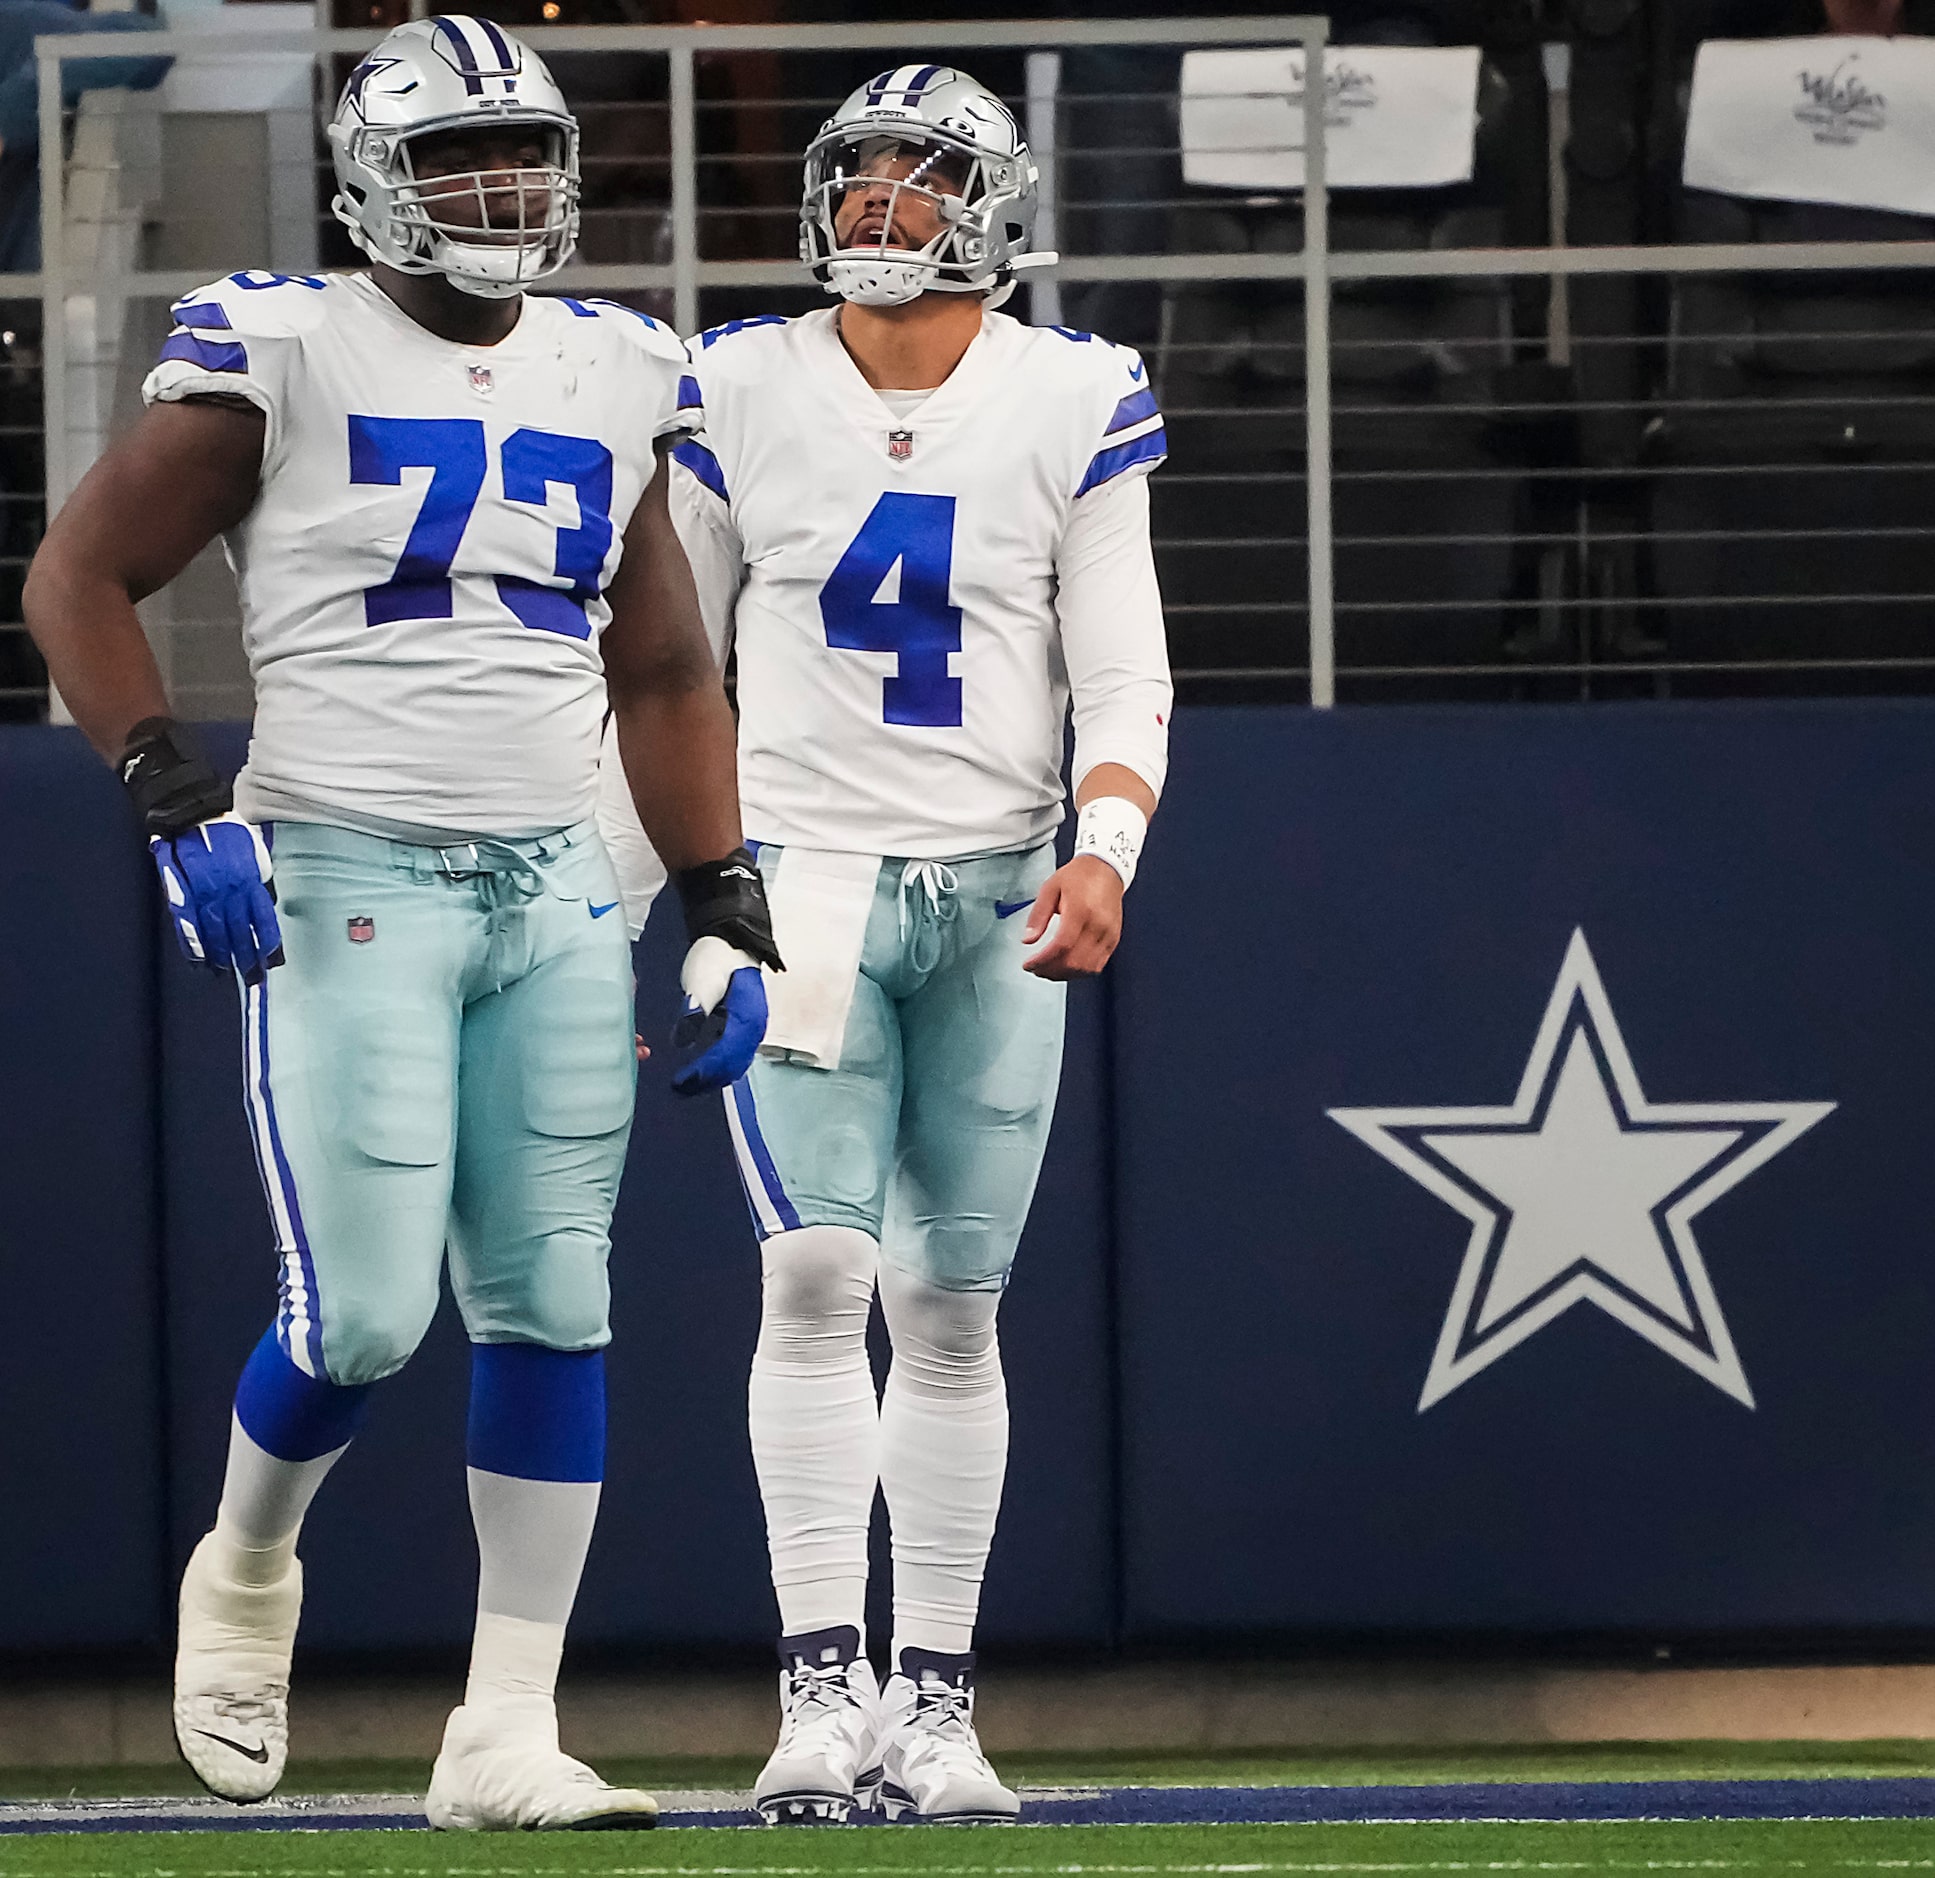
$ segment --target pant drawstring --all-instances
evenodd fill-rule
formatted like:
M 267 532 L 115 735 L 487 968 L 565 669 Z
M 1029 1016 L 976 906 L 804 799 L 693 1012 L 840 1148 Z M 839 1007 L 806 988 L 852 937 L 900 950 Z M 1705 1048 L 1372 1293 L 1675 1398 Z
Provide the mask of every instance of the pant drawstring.
M 898 890 L 898 933 L 904 944 L 914 932 L 910 961 L 916 971 L 929 971 L 939 962 L 943 928 L 956 917 L 959 878 L 951 867 L 938 861 L 910 860 L 903 867 Z M 924 947 L 923 941 L 931 941 L 931 949 Z
M 545 882 L 534 860 L 548 857 L 541 848 L 538 857 L 530 857 L 508 842 L 488 838 L 436 850 L 438 872 L 451 880 L 476 881 L 487 910 L 494 911 L 533 900 L 545 892 Z

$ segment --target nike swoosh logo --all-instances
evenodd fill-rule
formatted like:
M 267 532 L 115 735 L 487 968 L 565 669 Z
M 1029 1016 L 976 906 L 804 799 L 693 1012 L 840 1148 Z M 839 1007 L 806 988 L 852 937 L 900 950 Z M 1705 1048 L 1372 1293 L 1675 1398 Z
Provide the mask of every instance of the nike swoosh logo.
M 996 902 L 995 911 L 997 919 L 1006 919 L 1025 908 L 1032 906 L 1034 902 L 1032 898 L 1011 902 Z
M 236 1740 L 205 1730 L 197 1730 L 203 1737 L 229 1748 L 258 1765 L 266 1765 L 269 1758 L 269 1752 L 266 1744 L 260 1743 L 250 1746 Z
M 615 908 L 620 903 L 615 901 L 602 906 L 590 904 L 589 908 L 591 917 L 595 919 L 600 918 Z

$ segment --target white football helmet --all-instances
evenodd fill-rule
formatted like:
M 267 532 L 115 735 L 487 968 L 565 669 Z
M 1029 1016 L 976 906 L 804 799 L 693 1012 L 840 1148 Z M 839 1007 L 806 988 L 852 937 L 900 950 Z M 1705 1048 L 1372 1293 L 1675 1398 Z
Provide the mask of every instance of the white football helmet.
M 387 265 L 411 274 L 441 274 L 462 291 L 490 298 L 508 298 L 562 267 L 575 249 L 579 219 L 579 134 L 575 119 L 543 62 L 510 33 L 485 19 L 451 15 L 410 22 L 391 32 L 350 74 L 328 130 L 338 188 L 332 207 L 359 248 Z M 416 178 L 409 153 L 413 141 L 430 133 L 503 126 L 534 126 L 545 134 L 546 160 L 540 168 Z M 469 225 L 437 220 L 437 211 L 467 187 L 477 200 L 477 220 Z M 514 196 L 517 220 L 506 227 L 489 213 Z M 538 220 L 527 220 L 527 202 L 539 195 L 545 206 Z
M 855 91 L 823 126 L 807 150 L 801 220 L 801 258 L 830 292 L 863 305 L 900 305 L 927 291 L 987 293 L 996 306 L 1012 291 L 1016 270 L 1053 264 L 1056 254 L 1027 252 L 1035 220 L 1038 173 L 1013 115 L 998 97 L 968 75 L 946 66 L 908 64 L 880 75 Z M 881 233 L 854 247 L 841 247 L 835 231 L 835 217 L 844 198 L 888 157 L 913 158 L 911 173 L 893 182 Z M 931 202 L 943 226 L 919 249 L 890 246 L 895 211 L 909 195 Z

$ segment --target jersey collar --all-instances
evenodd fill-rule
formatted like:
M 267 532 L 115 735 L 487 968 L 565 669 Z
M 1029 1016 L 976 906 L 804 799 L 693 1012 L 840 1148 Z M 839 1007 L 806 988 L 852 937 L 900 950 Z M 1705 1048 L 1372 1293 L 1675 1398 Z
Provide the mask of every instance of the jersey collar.
M 998 368 L 1015 324 L 1003 314 L 985 312 L 981 328 L 947 379 L 934 390 L 906 423 L 920 441 L 905 467 L 915 469 L 926 451 L 982 403 L 989 378 Z M 840 339 L 835 322 L 838 309 L 821 309 L 799 321 L 807 353 L 817 376 L 845 417 L 865 434 L 886 462 L 888 434 L 903 427 L 865 378 Z

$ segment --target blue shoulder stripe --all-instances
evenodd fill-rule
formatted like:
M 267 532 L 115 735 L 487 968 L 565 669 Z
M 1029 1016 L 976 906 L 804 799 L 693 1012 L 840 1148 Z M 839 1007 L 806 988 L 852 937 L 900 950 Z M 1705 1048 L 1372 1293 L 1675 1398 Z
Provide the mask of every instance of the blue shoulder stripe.
M 1158 415 L 1158 406 L 1152 389 L 1145 388 L 1121 398 L 1105 430 L 1105 435 L 1110 435 Z
M 587 304 L 593 309 L 605 309 L 633 317 L 654 330 L 669 331 L 664 323 L 634 307 L 603 297 L 597 297 Z
M 730 500 L 722 469 L 711 448 L 688 436 L 673 447 L 672 456 L 723 501 Z
M 222 307 L 214 303 L 184 303 L 176 304 L 171 312 L 176 325 L 194 329 L 213 330 L 232 330 L 231 322 Z
M 580 300 L 566 296 L 558 296 L 561 302 L 577 317 L 596 319 L 598 315 L 596 309 Z
M 702 349 L 710 347 L 719 340 L 744 330 L 771 324 L 786 324 L 785 316 L 770 314 L 731 320 L 701 333 L 699 340 Z
M 246 350 L 241 343 L 206 340 L 189 331 L 178 331 L 170 336 L 160 350 L 157 363 L 177 359 L 213 372 L 247 373 L 248 368 Z
M 1076 495 L 1081 495 L 1109 481 L 1138 463 L 1160 459 L 1166 455 L 1166 433 L 1161 427 L 1142 436 L 1100 451 L 1091 462 Z
M 681 375 L 678 386 L 678 409 L 682 411 L 702 407 L 703 401 L 698 381 L 692 375 Z

